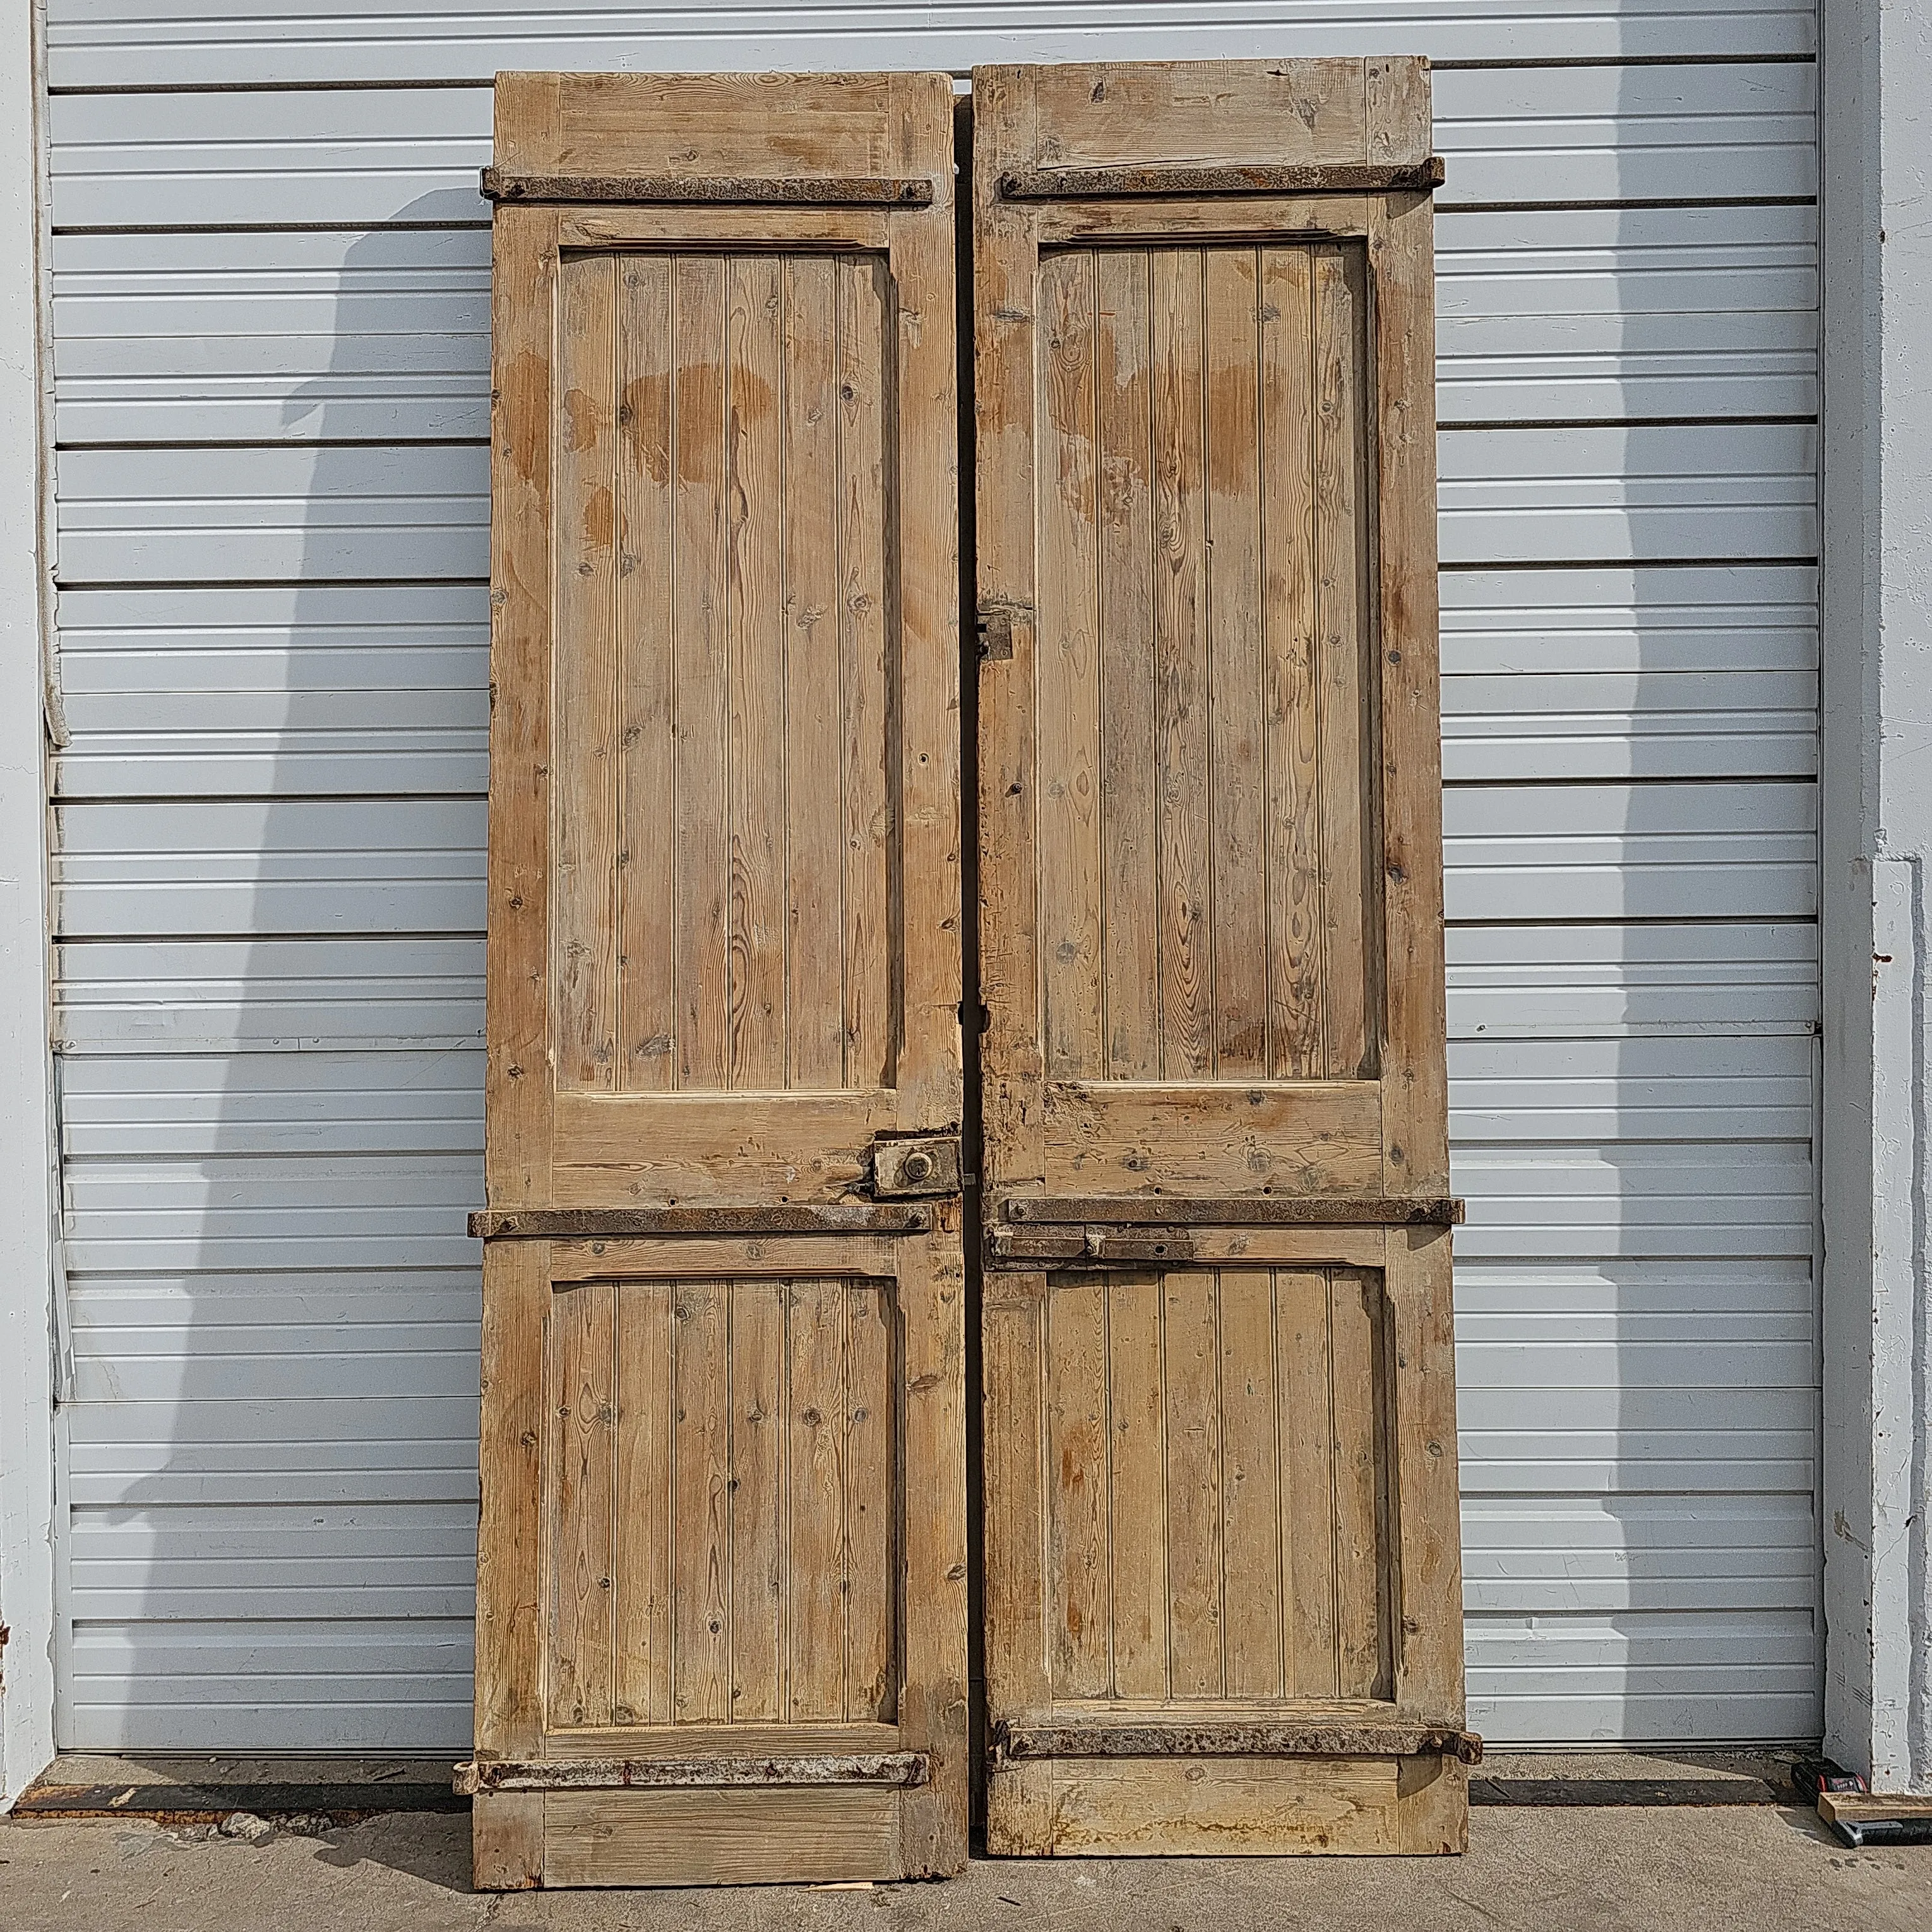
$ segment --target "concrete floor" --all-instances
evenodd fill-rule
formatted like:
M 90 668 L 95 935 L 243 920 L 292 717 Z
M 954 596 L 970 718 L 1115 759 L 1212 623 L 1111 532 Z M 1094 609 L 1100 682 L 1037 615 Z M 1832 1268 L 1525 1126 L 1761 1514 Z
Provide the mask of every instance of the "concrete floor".
M 1793 1805 L 1484 1807 L 1472 1814 L 1470 1854 L 1462 1859 L 979 1862 L 950 1882 L 868 1888 L 474 1895 L 467 1892 L 468 1820 L 459 1814 L 392 1813 L 346 1826 L 254 1821 L 172 1827 L 137 1818 L 0 1820 L 0 1932 L 1288 1932 L 1303 1926 L 1324 1932 L 1594 1932 L 1612 1928 L 1674 1932 L 1924 1932 L 1932 1925 L 1932 1847 L 1849 1852 L 1831 1841 L 1813 1815 Z

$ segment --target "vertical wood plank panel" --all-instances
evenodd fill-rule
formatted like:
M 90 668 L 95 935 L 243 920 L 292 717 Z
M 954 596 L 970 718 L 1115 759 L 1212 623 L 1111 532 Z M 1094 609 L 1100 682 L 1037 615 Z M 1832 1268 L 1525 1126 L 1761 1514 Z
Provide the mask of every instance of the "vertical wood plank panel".
M 1333 1401 L 1337 1690 L 1346 1697 L 1384 1694 L 1385 1635 L 1383 1613 L 1380 1492 L 1384 1457 L 1380 1378 L 1381 1290 L 1378 1283 L 1358 1273 L 1337 1270 L 1330 1277 L 1334 1388 Z
M 593 1283 L 560 1298 L 553 1317 L 553 1494 L 550 1672 L 551 1721 L 564 1726 L 604 1725 L 611 1722 L 613 1666 L 612 1492 L 614 1473 L 614 1360 L 610 1285 Z
M 1056 1607 L 1050 1630 L 1052 1678 L 1056 1696 L 1076 1698 L 1104 1696 L 1108 1689 L 1109 1593 L 1106 1314 L 1105 1283 L 1095 1279 L 1049 1286 L 1045 1408 L 1047 1466 L 1054 1478 L 1048 1551 L 1050 1600 Z
M 1337 1687 L 1329 1296 L 1327 1276 L 1318 1271 L 1295 1270 L 1276 1272 L 1278 1379 L 1283 1409 L 1280 1431 L 1285 1447 L 1289 1527 L 1284 1550 L 1287 1620 L 1286 1652 L 1292 1665 L 1292 1693 L 1303 1697 L 1333 1696 Z
M 988 1700 L 994 1708 L 1006 1711 L 1036 1708 L 1051 1697 L 1046 1628 L 1049 1588 L 1044 1552 L 1052 1483 L 1044 1461 L 1043 1387 L 1046 1290 L 1043 1276 L 1030 1274 L 989 1284 L 984 1324 L 985 1482 L 995 1505 L 989 1512 L 986 1532 L 985 1606 Z
M 788 1716 L 794 1719 L 830 1719 L 842 1716 L 845 1706 L 845 1494 L 844 1285 L 836 1280 L 796 1281 L 790 1287 L 788 1412 L 791 1652 Z
M 1317 1078 L 1326 1071 L 1323 982 L 1325 921 L 1321 828 L 1320 749 L 1314 678 L 1316 614 L 1312 440 L 1312 278 L 1307 249 L 1276 248 L 1262 254 L 1260 480 L 1263 524 L 1263 621 L 1264 644 L 1270 1072 L 1276 1078 Z
M 781 594 L 783 538 L 778 466 L 783 403 L 780 350 L 781 263 L 776 256 L 733 256 L 727 265 L 727 514 L 729 565 L 730 1028 L 728 1064 L 732 1087 L 764 1091 L 782 1087 L 786 1064 L 784 849 L 788 810 L 785 746 L 786 642 Z
M 1156 759 L 1159 789 L 1159 859 L 1162 1073 L 1168 1078 L 1200 1078 L 1211 1071 L 1212 1035 L 1206 772 L 1208 756 L 1202 322 L 1204 292 L 1201 251 L 1161 249 L 1152 256 L 1151 317 L 1155 525 L 1154 590 L 1156 670 Z M 1042 556 L 1042 577 L 1052 573 Z
M 1211 1272 L 1171 1272 L 1163 1280 L 1168 1566 L 1172 1694 L 1178 1697 L 1220 1697 L 1225 1687 L 1223 1636 L 1224 1594 L 1217 1282 Z
M 1099 656 L 1096 563 L 1098 502 L 1094 428 L 1095 347 L 1094 255 L 1082 251 L 1053 257 L 1042 266 L 1040 295 L 1039 705 L 1041 778 L 1038 801 L 1042 1016 L 1048 1077 L 1076 1077 L 1102 1070 L 1100 974 Z
M 674 1084 L 675 993 L 673 980 L 674 872 L 673 732 L 674 709 L 670 265 L 668 256 L 623 257 L 619 266 L 617 480 L 619 510 L 616 632 L 621 697 L 617 936 L 618 1084 L 631 1091 L 664 1090 Z
M 888 767 L 887 607 L 883 516 L 884 484 L 884 266 L 872 257 L 842 257 L 836 264 L 838 432 L 836 467 L 829 480 L 834 490 L 838 563 L 837 633 L 844 715 L 841 757 L 844 854 L 842 896 L 844 1084 L 860 1088 L 891 1084 L 896 1036 L 890 958 L 889 856 L 896 788 Z
M 889 1720 L 893 1714 L 892 1672 L 895 1598 L 894 1520 L 896 1496 L 891 1306 L 887 1287 L 877 1281 L 859 1281 L 846 1287 L 844 1386 L 848 1435 L 846 1466 L 847 1635 L 845 1717 L 854 1721 Z
M 1280 1440 L 1274 1295 L 1271 1276 L 1265 1270 L 1223 1270 L 1220 1275 L 1222 1528 L 1226 1558 L 1226 1694 L 1230 1697 L 1274 1698 L 1286 1694 L 1282 1594 L 1282 1446 Z
M 1108 1293 L 1108 1367 L 1110 1418 L 1112 1694 L 1122 1698 L 1162 1699 L 1168 1693 L 1166 1466 L 1166 1393 L 1162 1375 L 1162 1287 L 1157 1277 L 1112 1277 Z
M 788 1564 L 783 1538 L 783 1467 L 785 1430 L 782 1390 L 784 1318 L 781 1285 L 766 1280 L 734 1281 L 729 1288 L 731 1539 L 732 1718 L 738 1721 L 781 1719 L 784 1714 L 783 1666 Z
M 1326 922 L 1324 970 L 1327 1075 L 1356 1078 L 1368 1071 L 1370 1049 L 1366 998 L 1369 977 L 1365 798 L 1373 796 L 1374 770 L 1365 760 L 1365 628 L 1368 617 L 1362 519 L 1366 428 L 1361 368 L 1364 317 L 1359 256 L 1355 251 L 1323 248 L 1315 253 L 1316 382 L 1314 486 L 1318 589 L 1317 659 Z
M 560 268 L 558 359 L 560 388 L 555 532 L 556 632 L 554 822 L 552 828 L 554 1035 L 552 1048 L 559 1086 L 566 1090 L 614 1089 L 617 1084 L 616 879 L 620 724 L 616 609 L 616 279 L 613 256 L 566 256 Z
M 1268 953 L 1264 824 L 1264 679 L 1259 473 L 1258 290 L 1256 254 L 1250 249 L 1216 248 L 1205 253 L 1207 609 L 1210 700 L 1208 770 L 1214 1072 L 1227 1079 L 1263 1076 L 1268 1070 Z
M 728 1085 L 728 1042 L 731 1000 L 727 910 L 730 873 L 728 795 L 727 650 L 728 572 L 725 548 L 724 262 L 718 258 L 681 255 L 674 262 L 675 514 L 674 602 L 676 734 L 674 749 L 676 850 L 672 927 L 677 1012 L 676 1082 L 681 1088 L 716 1091 Z
M 1157 923 L 1158 842 L 1155 766 L 1155 660 L 1152 598 L 1153 524 L 1149 254 L 1142 250 L 1096 251 L 1095 434 L 1099 485 L 1098 578 L 1099 580 L 1100 907 L 1105 1058 L 1096 1072 L 1121 1078 L 1154 1078 L 1160 1072 L 1160 937 Z
M 613 1715 L 617 1723 L 664 1724 L 671 1720 L 672 1492 L 672 1291 L 662 1282 L 622 1283 L 615 1292 L 616 1447 L 614 1582 L 616 1655 Z
M 728 1287 L 717 1280 L 685 1280 L 674 1284 L 673 1486 L 674 1717 L 681 1722 L 724 1722 L 730 1718 L 731 1576 Z
M 843 1083 L 844 832 L 841 782 L 842 727 L 838 605 L 840 566 L 837 532 L 836 450 L 838 437 L 836 264 L 828 257 L 790 256 L 782 264 L 783 407 L 781 460 L 784 685 L 784 765 L 788 775 L 784 854 L 787 1057 L 784 1084 L 792 1088 L 838 1089 Z

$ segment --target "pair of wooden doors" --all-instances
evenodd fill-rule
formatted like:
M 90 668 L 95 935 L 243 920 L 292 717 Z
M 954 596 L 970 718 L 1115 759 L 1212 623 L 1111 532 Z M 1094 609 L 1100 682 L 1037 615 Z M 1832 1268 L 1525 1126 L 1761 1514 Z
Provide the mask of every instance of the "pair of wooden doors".
M 1454 1851 L 1466 1822 L 1445 1138 L 1434 566 L 1430 117 L 1425 64 L 1388 60 L 985 69 L 971 96 L 974 514 L 962 525 L 955 100 L 946 76 L 500 76 L 496 98 L 488 1140 L 476 1760 L 466 1767 L 481 1886 L 889 1878 L 959 1870 L 976 1787 L 994 1852 Z M 960 625 L 962 531 L 970 527 L 976 626 Z M 969 1533 L 968 1402 L 978 1401 L 976 1538 Z M 962 865 L 962 770 L 976 801 L 976 863 Z M 962 981 L 967 891 L 977 896 L 975 982 Z

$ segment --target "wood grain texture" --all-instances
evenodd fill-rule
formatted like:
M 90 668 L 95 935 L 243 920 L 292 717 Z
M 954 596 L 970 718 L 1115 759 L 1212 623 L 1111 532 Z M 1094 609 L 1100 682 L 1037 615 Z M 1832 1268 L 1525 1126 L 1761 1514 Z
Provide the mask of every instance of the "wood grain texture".
M 1367 618 L 1361 262 L 1359 250 L 1233 248 L 1070 250 L 1042 258 L 1039 295 L 1036 846 L 1040 1012 L 1046 1077 L 1088 1081 L 1372 1076 L 1366 1007 L 1378 939 L 1363 827 L 1376 774 L 1363 760 L 1373 654 L 1360 647 Z
M 866 1196 L 874 1138 L 956 1136 L 960 1118 L 957 529 L 950 82 L 943 75 L 772 76 L 501 76 L 496 160 L 548 194 L 649 190 L 657 206 L 498 206 L 494 380 L 489 1206 L 493 1311 L 486 1318 L 478 1762 L 658 1763 L 688 1789 L 478 1792 L 476 1873 L 488 1886 L 896 1877 L 956 1870 L 966 1855 L 964 1288 L 958 1213 L 944 1201 L 878 1206 Z M 706 1767 L 844 1753 L 916 1761 L 922 1775 L 890 1789 L 704 1791 Z M 832 180 L 908 184 L 870 206 L 803 206 Z
M 902 1133 L 956 1129 L 960 1109 L 956 426 L 950 87 L 936 76 L 766 78 L 506 75 L 498 94 L 498 165 L 525 174 L 659 176 L 685 196 L 735 173 L 772 206 L 499 206 L 496 603 L 499 630 L 492 922 L 495 1173 L 515 1174 L 517 1205 L 719 1198 L 779 1188 L 836 1199 L 859 1175 L 846 1155 L 883 1126 Z M 691 1135 L 703 1123 L 656 1112 L 665 1096 L 701 1094 L 849 1095 L 817 1144 Z M 870 208 L 778 205 L 849 156 L 857 180 L 890 158 L 907 194 Z M 556 1105 L 592 1098 L 611 1103 L 606 1117 Z
M 828 1882 L 890 1879 L 899 1875 L 898 1817 L 902 1796 L 896 1792 L 855 1786 L 818 1790 L 556 1792 L 542 1793 L 544 1843 L 543 1883 L 547 1886 L 620 1886 Z
M 568 256 L 561 298 L 557 799 L 553 836 L 558 1084 L 563 1092 L 834 1090 L 871 1087 L 888 1078 L 893 941 L 886 899 L 892 784 L 886 761 L 886 486 L 880 453 L 884 292 L 870 264 L 851 257 L 772 254 Z
M 478 1754 L 488 1756 L 532 1756 L 542 1738 L 543 1488 L 542 1447 L 545 1431 L 545 1322 L 550 1298 L 544 1244 L 534 1242 L 486 1248 L 483 1300 L 482 1404 L 479 1470 L 481 1490 L 476 1660 L 476 1742 Z
M 981 873 L 988 1715 L 1060 1707 L 1094 1724 L 1185 1710 L 1238 1724 L 1343 1706 L 1455 1730 L 1442 1696 L 1460 1675 L 1447 1612 L 1408 1621 L 1416 1592 L 1438 1588 L 1457 1512 L 1436 1471 L 1454 1401 L 1438 1301 L 1410 1246 L 1447 1254 L 1444 1090 L 1435 664 L 1428 212 L 1430 107 L 1426 62 L 1378 60 L 986 68 L 974 74 Z M 1456 1850 L 1463 1840 L 1465 1783 L 1422 1745 L 1399 1760 L 1343 1750 L 1328 1762 L 1064 1762 L 999 1768 L 989 1798 L 989 1843 L 1010 1851 Z
M 1046 1651 L 1032 1703 L 1154 1700 L 1175 1710 L 1309 1697 L 1389 1700 L 1391 1660 L 1386 1605 L 1394 1568 L 1388 1511 L 1392 1376 L 1384 1347 L 1384 1304 L 1378 1272 L 1245 1267 L 1049 1274 L 1030 1429 L 1026 1388 L 1001 1389 L 1022 1442 L 994 1474 L 1019 1476 L 1030 1454 L 1040 1485 L 1040 1592 Z M 1016 1312 L 1000 1312 L 1010 1348 Z M 1004 1377 L 1023 1364 L 1010 1354 L 999 1364 Z
M 1434 380 L 1432 220 L 1426 197 L 1394 196 L 1382 206 L 1369 237 L 1369 266 L 1376 289 L 1375 386 L 1378 470 L 1376 568 L 1381 635 L 1379 742 L 1384 803 L 1379 832 L 1385 959 L 1384 1083 L 1390 1098 L 1384 1123 L 1388 1192 L 1446 1190 L 1448 1148 L 1442 898 Z
M 486 956 L 485 1181 L 493 1206 L 543 1204 L 551 1180 L 548 920 L 551 681 L 552 334 L 558 277 L 554 211 L 505 209 L 493 226 L 490 589 L 491 770 Z
M 888 1720 L 894 1716 L 887 1665 L 898 1633 L 891 1444 L 898 1428 L 891 1290 L 885 1282 L 836 1276 L 628 1278 L 586 1281 L 553 1298 L 548 1349 L 548 1691 L 552 1730 L 656 1724 L 760 1726 Z
M 558 633 L 572 645 L 558 656 L 556 682 L 555 764 L 551 837 L 552 978 L 556 1016 L 551 1046 L 560 1087 L 578 1091 L 614 1088 L 621 1076 L 617 1044 L 620 650 L 616 626 L 618 466 L 617 266 L 615 257 L 566 256 L 560 272 L 556 379 L 559 393 L 554 558 Z
M 551 1726 L 605 1725 L 613 1721 L 614 1520 L 614 1495 L 617 1436 L 612 1288 L 598 1284 L 553 1303 L 550 1313 L 547 1408 L 552 1432 L 546 1458 L 551 1492 L 547 1688 Z
M 1467 1769 L 1448 1758 L 1419 1757 L 1398 1760 L 1070 1760 L 1018 1763 L 989 1780 L 988 1848 L 997 1856 L 1282 1856 L 1310 1853 L 1370 1855 L 1456 1853 L 1466 1849 Z
M 480 1497 L 476 1640 L 475 1744 L 478 1755 L 526 1757 L 541 1750 L 543 1734 L 544 1557 L 542 1447 L 545 1426 L 544 1317 L 549 1294 L 542 1243 L 492 1246 L 484 1254 L 479 1461 Z M 472 1878 L 480 1888 L 518 1890 L 538 1882 L 542 1860 L 541 1810 L 520 1794 L 478 1804 L 472 1814 Z

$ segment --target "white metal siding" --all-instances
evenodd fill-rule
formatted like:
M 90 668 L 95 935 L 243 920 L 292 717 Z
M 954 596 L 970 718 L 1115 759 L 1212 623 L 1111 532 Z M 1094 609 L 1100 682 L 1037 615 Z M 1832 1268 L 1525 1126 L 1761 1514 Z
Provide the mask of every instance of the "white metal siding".
M 969 67 L 975 60 L 1424 51 L 1438 60 L 1440 401 L 1452 1103 L 1459 1186 L 1472 1202 L 1458 1262 L 1471 1694 L 1476 1723 L 1496 1738 L 1801 1737 L 1818 1728 L 1815 1194 L 1817 314 L 1814 0 L 986 0 L 979 4 L 529 6 L 304 0 L 272 13 L 214 0 L 50 0 L 62 667 L 73 740 L 58 779 L 65 1166 L 76 1382 L 67 1408 L 73 1625 L 62 1727 L 70 1747 L 456 1748 L 468 1738 L 477 1266 L 462 1214 L 479 1199 L 488 233 L 476 188 L 497 67 Z

